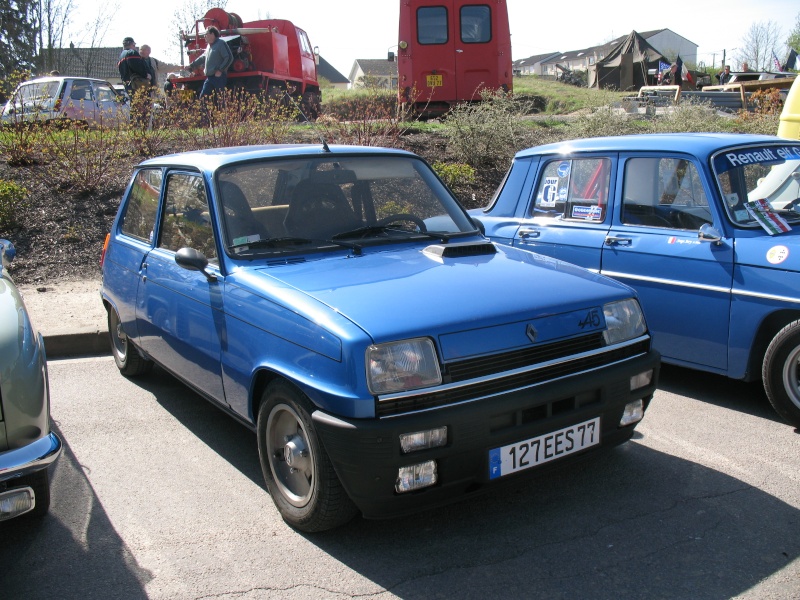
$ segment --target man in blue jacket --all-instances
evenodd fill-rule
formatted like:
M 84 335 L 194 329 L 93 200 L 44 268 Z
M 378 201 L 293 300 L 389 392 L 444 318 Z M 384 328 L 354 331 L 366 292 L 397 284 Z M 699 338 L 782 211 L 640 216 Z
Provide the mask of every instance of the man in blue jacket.
M 223 89 L 227 81 L 227 71 L 234 59 L 232 52 L 226 43 L 220 39 L 220 32 L 216 27 L 212 26 L 207 29 L 204 35 L 207 46 L 204 54 L 191 62 L 188 69 L 192 70 L 203 65 L 206 77 L 199 95 L 200 98 L 212 93 L 214 90 Z

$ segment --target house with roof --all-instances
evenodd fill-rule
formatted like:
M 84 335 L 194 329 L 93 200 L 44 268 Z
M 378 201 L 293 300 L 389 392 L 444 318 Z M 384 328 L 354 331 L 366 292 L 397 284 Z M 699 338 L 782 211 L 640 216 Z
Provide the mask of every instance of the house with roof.
M 587 71 L 599 61 L 603 59 L 628 38 L 630 34 L 626 34 L 604 44 L 565 52 L 554 53 L 547 58 L 538 61 L 538 65 L 534 74 L 556 77 L 564 69 L 575 71 Z M 696 65 L 698 45 L 667 28 L 637 33 L 662 54 L 673 61 L 679 54 L 686 65 Z M 516 62 L 530 61 L 539 57 L 532 57 Z
M 332 87 L 338 89 L 348 89 L 350 81 L 321 56 L 318 57 L 317 72 L 318 79 L 324 79 L 331 84 Z
M 397 89 L 398 83 L 398 68 L 396 62 L 383 59 L 356 59 L 351 70 L 349 78 L 351 83 L 351 88 L 374 86 L 383 89 Z
M 36 63 L 43 65 L 41 76 L 55 70 L 64 76 L 97 78 L 105 80 L 113 84 L 122 84 L 117 66 L 122 47 L 104 48 L 76 48 L 72 42 L 68 48 L 57 48 L 43 49 Z
M 531 57 L 515 60 L 512 64 L 512 68 L 514 75 L 542 75 L 542 63 L 561 53 L 557 52 L 550 52 L 544 54 L 536 55 Z

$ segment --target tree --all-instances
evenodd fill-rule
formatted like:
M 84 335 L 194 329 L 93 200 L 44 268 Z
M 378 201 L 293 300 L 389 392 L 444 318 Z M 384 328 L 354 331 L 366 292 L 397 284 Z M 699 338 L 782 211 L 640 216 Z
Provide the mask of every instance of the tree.
M 796 17 L 795 23 L 793 28 L 789 36 L 786 41 L 786 45 L 790 48 L 800 52 L 800 13 L 798 13 Z
M 190 32 L 194 30 L 196 21 L 204 16 L 209 9 L 214 8 L 220 8 L 225 9 L 227 5 L 227 0 L 185 0 L 183 4 L 176 9 L 173 14 L 175 29 L 175 35 L 172 39 L 171 44 L 172 48 L 177 48 L 178 52 L 181 56 L 181 61 L 183 61 L 184 47 L 179 35 L 183 32 Z
M 27 71 L 33 69 L 36 50 L 36 35 L 38 28 L 36 5 L 36 0 L 0 0 L 0 78 L 5 79 L 15 71 Z
M 64 46 L 64 35 L 70 22 L 70 17 L 74 12 L 75 7 L 72 0 L 39 0 L 35 2 L 39 27 L 37 34 L 37 52 L 35 57 L 37 69 L 41 72 L 46 72 L 63 69 L 61 54 L 58 50 Z
M 785 52 L 782 47 L 780 26 L 775 21 L 763 21 L 753 23 L 741 42 L 737 55 L 740 62 L 747 62 L 752 69 L 759 71 L 766 71 L 775 70 L 773 62 L 773 53 L 781 58 Z

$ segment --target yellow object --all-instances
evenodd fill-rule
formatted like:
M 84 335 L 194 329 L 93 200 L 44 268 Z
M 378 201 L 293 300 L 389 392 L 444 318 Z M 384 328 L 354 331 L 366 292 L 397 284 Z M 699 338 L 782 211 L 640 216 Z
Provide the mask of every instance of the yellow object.
M 788 92 L 781 115 L 777 135 L 784 138 L 791 139 L 800 139 L 800 82 L 800 75 L 795 80 Z

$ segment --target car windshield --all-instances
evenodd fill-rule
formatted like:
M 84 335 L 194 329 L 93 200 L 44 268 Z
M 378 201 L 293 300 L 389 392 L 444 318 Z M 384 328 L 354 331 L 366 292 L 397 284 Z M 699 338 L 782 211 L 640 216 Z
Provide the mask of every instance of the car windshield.
M 747 226 L 758 226 L 764 222 L 760 217 L 766 210 L 789 222 L 797 222 L 800 218 L 800 144 L 787 141 L 785 144 L 763 145 L 726 150 L 714 156 L 712 161 L 718 185 L 728 213 L 735 224 Z
M 18 109 L 22 107 L 47 110 L 53 106 L 60 83 L 60 81 L 43 81 L 22 85 L 17 91 L 14 98 L 14 104 Z
M 443 239 L 476 233 L 475 226 L 458 203 L 426 164 L 418 159 L 399 156 L 364 156 L 352 157 L 340 155 L 321 158 L 297 158 L 256 162 L 225 167 L 216 174 L 216 192 L 226 249 L 237 256 L 273 254 L 343 247 L 359 249 L 363 246 L 422 239 Z

